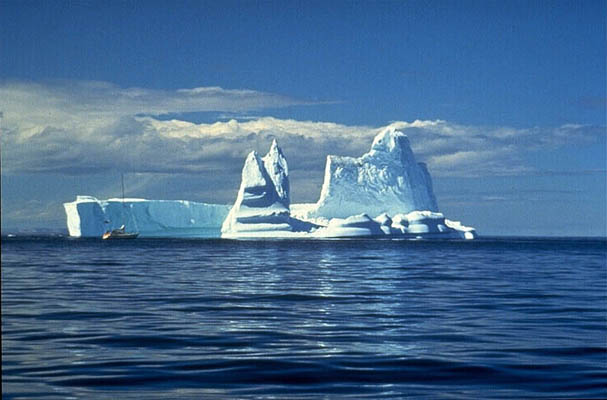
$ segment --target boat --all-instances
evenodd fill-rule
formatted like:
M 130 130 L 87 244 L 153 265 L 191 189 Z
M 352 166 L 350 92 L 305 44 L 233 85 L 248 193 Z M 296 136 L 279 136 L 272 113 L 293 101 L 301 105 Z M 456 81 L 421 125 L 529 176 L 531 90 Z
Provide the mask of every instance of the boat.
M 138 237 L 139 233 L 137 232 L 126 232 L 125 229 L 125 225 L 122 225 L 120 228 L 116 229 L 106 232 L 102 235 L 102 239 L 106 240 L 109 239 L 134 239 Z
M 127 232 L 124 223 L 120 228 L 106 231 L 102 236 L 102 240 L 115 239 L 134 239 L 138 237 L 139 233 L 137 232 Z M 124 174 L 121 174 L 122 192 L 122 204 L 125 208 L 124 197 Z M 106 224 L 111 222 L 109 221 L 104 221 Z

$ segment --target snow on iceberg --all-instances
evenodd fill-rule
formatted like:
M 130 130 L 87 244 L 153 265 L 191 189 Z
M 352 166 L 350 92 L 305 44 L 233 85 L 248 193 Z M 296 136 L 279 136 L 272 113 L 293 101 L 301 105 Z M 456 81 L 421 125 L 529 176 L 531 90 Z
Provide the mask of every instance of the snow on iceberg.
M 78 196 L 74 202 L 64 203 L 69 234 L 74 237 L 99 237 L 108 230 L 115 229 L 124 224 L 127 231 L 137 231 L 144 237 L 218 237 L 221 224 L 229 212 L 230 206 L 226 205 L 210 204 L 179 200 L 174 201 L 168 200 L 118 199 L 99 200 L 91 196 Z
M 319 199 L 315 206 L 308 208 L 302 217 L 313 218 L 342 218 L 363 213 L 371 215 L 407 213 L 417 210 L 439 211 L 433 190 L 431 178 L 425 164 L 416 162 L 415 158 L 406 135 L 392 127 L 387 127 L 376 136 L 369 152 L 358 158 L 329 155 L 327 158 L 324 181 Z
M 274 140 L 267 155 L 262 158 L 253 150 L 247 157 L 243 166 L 241 184 L 236 201 L 222 225 L 222 237 L 228 238 L 241 237 L 277 237 L 292 236 L 308 232 L 314 228 L 313 224 L 295 219 L 290 216 L 290 201 L 288 171 L 288 166 L 282 151 Z

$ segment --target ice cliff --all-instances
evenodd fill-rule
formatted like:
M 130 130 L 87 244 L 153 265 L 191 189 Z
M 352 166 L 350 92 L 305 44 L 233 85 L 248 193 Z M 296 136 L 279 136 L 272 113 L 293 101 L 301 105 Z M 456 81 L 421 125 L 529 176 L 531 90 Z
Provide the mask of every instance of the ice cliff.
M 342 218 L 362 213 L 371 215 L 407 213 L 417 210 L 426 210 L 438 213 L 437 202 L 433 192 L 432 181 L 425 164 L 416 162 L 415 158 L 406 135 L 392 127 L 387 127 L 376 136 L 369 152 L 358 158 L 327 155 L 324 181 L 319 199 L 315 206 L 308 208 L 306 217 Z
M 116 199 L 100 200 L 90 196 L 77 196 L 75 201 L 63 204 L 67 217 L 67 225 L 70 236 L 77 237 L 100 237 L 105 231 L 118 228 L 124 224 L 127 231 L 138 231 L 142 237 L 216 237 L 220 236 L 220 228 L 230 209 L 229 205 L 210 204 L 179 200 L 174 200 Z

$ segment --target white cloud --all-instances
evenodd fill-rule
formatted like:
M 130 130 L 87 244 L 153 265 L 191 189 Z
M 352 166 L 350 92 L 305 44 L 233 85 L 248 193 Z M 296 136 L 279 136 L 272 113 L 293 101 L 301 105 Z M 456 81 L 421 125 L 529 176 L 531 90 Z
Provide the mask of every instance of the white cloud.
M 295 104 L 299 102 L 284 97 L 247 90 L 227 90 L 216 87 L 186 89 L 168 91 L 133 88 L 123 89 L 105 82 L 64 82 L 49 84 L 11 82 L 0 85 L 0 109 L 4 115 L 2 119 L 2 151 L 3 173 L 43 173 L 84 174 L 114 170 L 143 173 L 200 174 L 203 181 L 211 174 L 215 177 L 213 190 L 229 190 L 230 185 L 237 187 L 244 157 L 252 148 L 264 153 L 274 137 L 278 139 L 286 154 L 293 174 L 301 180 L 300 187 L 320 186 L 327 154 L 358 156 L 368 150 L 373 137 L 381 127 L 343 125 L 330 122 L 302 121 L 265 117 L 240 121 L 232 120 L 206 124 L 197 124 L 180 120 L 161 121 L 153 116 L 169 112 L 214 111 L 235 112 Z M 433 176 L 473 176 L 514 175 L 532 172 L 533 168 L 525 163 L 523 154 L 578 143 L 590 143 L 606 133 L 604 127 L 577 125 L 565 125 L 554 128 L 537 128 L 489 127 L 462 125 L 440 120 L 416 122 L 395 121 L 390 124 L 408 135 L 418 160 L 427 162 Z
M 46 83 L 39 83 L 19 81 L 5 81 L 0 86 L 3 99 L 1 103 L 5 111 L 11 111 L 15 108 L 20 109 L 24 106 L 31 107 L 37 105 L 44 106 L 44 110 L 57 109 L 73 113 L 85 112 L 108 113 L 115 115 L 129 115 L 141 113 L 150 114 L 159 114 L 171 112 L 217 111 L 234 112 L 271 107 L 281 107 L 296 104 L 305 104 L 304 102 L 280 95 L 244 89 L 224 89 L 220 87 L 201 87 L 188 89 L 168 90 L 137 88 L 123 88 L 107 82 L 81 81 L 54 81 Z
M 47 126 L 69 130 L 78 130 L 82 133 L 101 127 L 121 118 L 140 114 L 155 115 L 207 111 L 239 112 L 243 111 L 286 106 L 305 103 L 285 96 L 249 90 L 233 90 L 211 87 L 184 89 L 174 91 L 137 88 L 122 88 L 106 82 L 76 81 L 56 81 L 48 83 L 40 83 L 16 81 L 0 82 L 0 109 L 3 113 L 3 125 L 18 125 L 25 138 L 38 134 Z

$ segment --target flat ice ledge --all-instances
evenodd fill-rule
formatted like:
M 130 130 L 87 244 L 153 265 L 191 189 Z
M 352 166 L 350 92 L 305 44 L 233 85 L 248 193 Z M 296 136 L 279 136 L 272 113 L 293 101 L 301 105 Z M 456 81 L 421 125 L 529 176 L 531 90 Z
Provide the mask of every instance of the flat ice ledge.
M 415 211 L 407 214 L 398 214 L 393 218 L 384 213 L 373 219 L 366 214 L 360 214 L 343 219 L 339 218 L 332 218 L 326 227 L 322 227 L 311 234 L 315 237 L 336 238 L 359 237 L 376 237 L 409 238 L 419 239 L 423 238 L 432 239 L 475 239 L 477 236 L 474 228 L 464 226 L 459 223 L 446 220 L 442 214 L 429 211 Z
M 149 200 L 138 198 L 113 198 L 105 200 L 100 200 L 92 196 L 78 195 L 73 202 L 64 203 L 69 234 L 73 237 L 100 237 L 106 231 L 125 225 L 127 230 L 139 232 L 141 237 L 219 237 L 221 224 L 230 210 L 230 205 L 211 204 L 182 200 Z
M 259 224 L 253 230 L 221 233 L 223 238 L 238 239 L 268 238 L 301 239 L 352 238 L 362 238 L 366 237 L 383 238 L 424 239 L 464 239 L 468 240 L 475 239 L 477 235 L 474 228 L 463 226 L 459 221 L 451 221 L 444 218 L 443 214 L 430 211 L 415 211 L 407 214 L 398 214 L 393 218 L 385 213 L 373 219 L 366 214 L 355 215 L 345 218 L 334 218 L 327 220 L 323 218 L 311 219 L 307 221 L 296 220 L 302 223 L 309 223 L 311 228 L 307 231 L 290 231 L 286 229 L 277 229 L 276 225 L 269 224 L 265 225 Z M 298 205 L 294 205 L 297 210 Z

